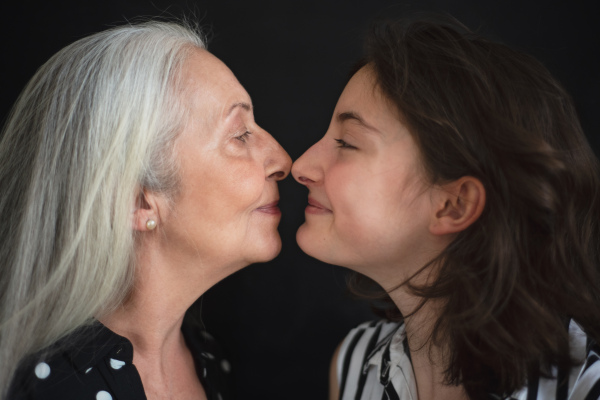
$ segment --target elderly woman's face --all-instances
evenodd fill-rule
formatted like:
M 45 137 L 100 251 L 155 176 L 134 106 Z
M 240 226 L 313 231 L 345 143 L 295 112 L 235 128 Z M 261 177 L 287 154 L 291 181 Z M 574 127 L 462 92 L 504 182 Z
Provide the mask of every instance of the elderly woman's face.
M 225 276 L 233 271 L 251 263 L 270 260 L 280 252 L 281 243 L 277 228 L 281 214 L 278 207 L 279 197 L 277 183 L 289 173 L 291 161 L 288 155 L 269 133 L 258 126 L 254 120 L 251 99 L 230 70 L 218 59 L 206 51 L 198 49 L 190 58 L 184 67 L 185 106 L 189 109 L 187 124 L 176 141 L 175 149 L 179 164 L 180 187 L 167 218 L 162 227 L 171 254 L 175 257 L 193 257 L 203 266 L 219 266 L 215 273 Z
M 363 68 L 350 80 L 337 103 L 329 128 L 325 136 L 302 155 L 294 164 L 292 172 L 296 180 L 308 187 L 309 193 L 306 221 L 299 229 L 297 235 L 298 244 L 308 254 L 323 261 L 352 268 L 380 282 L 398 283 L 397 265 L 417 264 L 430 239 L 428 227 L 431 210 L 430 189 L 422 172 L 419 150 L 407 128 L 401 123 L 397 113 L 378 90 L 370 70 Z M 426 260 L 432 255 L 427 253 Z

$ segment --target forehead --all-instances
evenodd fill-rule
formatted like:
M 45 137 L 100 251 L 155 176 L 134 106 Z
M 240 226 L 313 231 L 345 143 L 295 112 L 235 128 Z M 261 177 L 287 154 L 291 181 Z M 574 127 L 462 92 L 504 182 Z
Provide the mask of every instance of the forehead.
M 353 113 L 361 116 L 365 123 L 371 126 L 381 133 L 385 139 L 396 139 L 398 134 L 405 135 L 409 134 L 398 109 L 388 98 L 384 96 L 379 87 L 374 74 L 369 66 L 360 69 L 349 81 L 341 95 L 336 106 L 335 115 L 341 115 L 345 113 Z
M 182 70 L 182 81 L 184 89 L 192 102 L 196 106 L 205 106 L 210 105 L 219 109 L 226 108 L 231 104 L 238 102 L 250 102 L 249 96 L 228 67 L 216 57 L 207 51 L 202 49 L 193 49 Z
M 384 96 L 379 88 L 374 74 L 369 66 L 365 66 L 354 74 L 344 89 L 340 97 L 336 108 L 338 112 L 356 111 L 370 120 L 374 124 L 392 125 L 397 124 L 400 120 L 398 111 L 388 99 Z

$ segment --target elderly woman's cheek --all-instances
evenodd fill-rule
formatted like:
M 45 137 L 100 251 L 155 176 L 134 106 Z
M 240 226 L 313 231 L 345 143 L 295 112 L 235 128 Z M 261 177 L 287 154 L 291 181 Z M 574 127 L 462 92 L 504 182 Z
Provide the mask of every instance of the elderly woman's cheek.
M 242 165 L 236 168 L 232 168 L 229 174 L 228 179 L 223 189 L 228 193 L 229 199 L 235 200 L 236 205 L 245 209 L 251 209 L 259 207 L 261 199 L 264 195 L 265 189 L 265 178 L 263 170 L 253 165 L 247 166 Z M 228 201 L 225 197 L 222 201 Z

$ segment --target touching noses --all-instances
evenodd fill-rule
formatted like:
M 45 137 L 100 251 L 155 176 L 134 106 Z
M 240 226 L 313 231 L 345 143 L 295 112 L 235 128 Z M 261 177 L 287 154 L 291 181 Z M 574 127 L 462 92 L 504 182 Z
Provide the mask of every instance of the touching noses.
M 271 135 L 267 133 L 268 137 L 267 136 L 268 143 L 266 147 L 267 148 L 265 163 L 265 167 L 267 179 L 271 179 L 277 181 L 284 179 L 290 172 L 292 161 L 288 153 L 283 148 Z
M 321 179 L 323 172 L 318 162 L 319 158 L 318 154 L 321 141 L 318 141 L 293 163 L 292 168 L 292 174 L 295 180 L 301 184 L 306 185 L 317 182 Z

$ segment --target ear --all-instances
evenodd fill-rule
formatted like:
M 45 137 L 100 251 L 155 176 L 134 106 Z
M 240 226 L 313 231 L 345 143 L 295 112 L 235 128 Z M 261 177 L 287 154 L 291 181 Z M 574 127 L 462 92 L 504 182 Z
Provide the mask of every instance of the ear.
M 157 194 L 144 189 L 140 191 L 136 199 L 135 208 L 133 214 L 133 229 L 140 232 L 151 231 L 160 225 L 160 220 L 159 205 L 160 201 Z M 154 224 L 150 221 L 154 221 Z
M 486 200 L 486 195 L 484 185 L 476 178 L 467 176 L 442 186 L 434 203 L 436 207 L 429 229 L 432 234 L 437 235 L 443 235 L 461 232 L 467 228 L 477 220 L 483 211 Z

